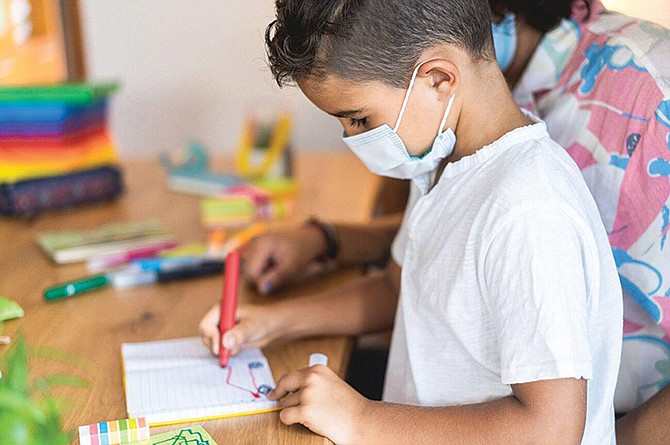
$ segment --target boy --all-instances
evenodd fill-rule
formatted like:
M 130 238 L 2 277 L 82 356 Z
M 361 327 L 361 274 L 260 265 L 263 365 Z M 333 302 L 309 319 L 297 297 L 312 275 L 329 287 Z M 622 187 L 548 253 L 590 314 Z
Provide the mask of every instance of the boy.
M 271 307 L 240 307 L 239 324 L 225 335 L 222 343 L 236 351 L 245 346 L 262 346 L 276 339 L 324 334 L 362 334 L 395 326 L 383 402 L 367 401 L 327 368 L 318 365 L 282 377 L 271 397 L 283 400 L 282 422 L 289 424 L 300 423 L 338 443 L 554 443 L 615 444 L 613 400 L 621 346 L 621 292 L 608 240 L 596 207 L 578 169 L 563 149 L 550 140 L 543 123 L 517 109 L 494 56 L 488 4 L 485 0 L 279 0 L 276 19 L 266 32 L 270 65 L 279 83 L 293 80 L 316 106 L 341 120 L 347 144 L 375 174 L 412 180 L 412 192 L 403 224 L 392 248 L 393 260 L 385 275 L 370 276 L 364 292 L 359 285 L 336 297 L 326 294 L 279 302 Z M 200 325 L 206 342 L 218 352 L 218 308 L 213 308 Z

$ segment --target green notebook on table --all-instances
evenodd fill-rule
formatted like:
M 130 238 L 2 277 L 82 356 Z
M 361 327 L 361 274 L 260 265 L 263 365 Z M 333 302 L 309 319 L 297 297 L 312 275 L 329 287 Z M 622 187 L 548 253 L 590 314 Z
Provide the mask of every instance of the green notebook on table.
M 218 445 L 202 426 L 193 426 L 174 431 L 151 436 L 151 445 Z
M 158 220 L 145 220 L 147 221 L 111 223 L 89 230 L 73 230 L 42 233 L 38 235 L 37 242 L 45 254 L 55 262 L 61 264 L 85 261 L 93 257 L 126 252 L 130 250 L 145 248 L 166 242 L 174 240 L 173 236 Z

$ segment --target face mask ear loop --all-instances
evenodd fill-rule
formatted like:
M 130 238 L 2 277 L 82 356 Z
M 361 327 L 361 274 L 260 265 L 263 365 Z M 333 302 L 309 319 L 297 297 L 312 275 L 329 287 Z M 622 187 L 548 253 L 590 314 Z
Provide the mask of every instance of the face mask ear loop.
M 456 96 L 456 92 L 454 92 L 454 93 L 449 100 L 448 103 L 445 113 L 438 130 L 438 136 L 443 133 L 446 123 Z
M 424 64 L 430 60 L 425 60 L 427 61 L 422 62 L 415 68 L 410 81 L 399 115 L 395 125 L 392 132 L 396 133 L 400 125 L 406 109 L 410 95 L 420 68 Z

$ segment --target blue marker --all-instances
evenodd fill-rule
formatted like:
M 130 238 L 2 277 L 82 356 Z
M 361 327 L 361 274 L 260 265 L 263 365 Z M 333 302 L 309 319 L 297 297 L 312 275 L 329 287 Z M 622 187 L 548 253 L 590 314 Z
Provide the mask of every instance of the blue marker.
M 149 271 L 154 272 L 167 271 L 176 269 L 187 266 L 191 266 L 199 264 L 203 261 L 202 257 L 194 256 L 181 256 L 179 257 L 151 258 L 134 260 L 131 264 L 142 271 Z
M 219 274 L 223 271 L 224 265 L 224 261 L 200 261 L 193 264 L 189 264 L 158 270 L 143 270 L 135 265 L 129 267 L 123 270 L 108 274 L 108 276 L 113 286 L 119 289 L 130 288 L 148 284 L 168 282 L 212 275 Z

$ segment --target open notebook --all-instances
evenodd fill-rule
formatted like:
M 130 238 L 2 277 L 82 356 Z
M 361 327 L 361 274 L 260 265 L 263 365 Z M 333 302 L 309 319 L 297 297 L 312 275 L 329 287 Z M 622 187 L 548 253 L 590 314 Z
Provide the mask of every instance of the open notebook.
M 278 403 L 267 399 L 266 395 L 276 386 L 267 360 L 259 349 L 246 350 L 231 359 L 227 368 L 221 368 L 217 360 L 202 343 L 200 338 L 181 339 L 143 343 L 122 344 L 122 351 L 127 410 L 130 418 L 145 417 L 151 426 L 157 426 L 170 424 L 260 413 L 278 409 Z

